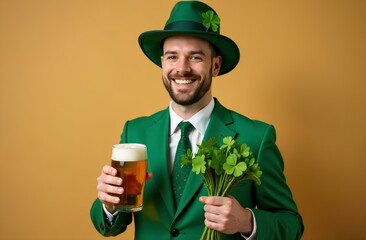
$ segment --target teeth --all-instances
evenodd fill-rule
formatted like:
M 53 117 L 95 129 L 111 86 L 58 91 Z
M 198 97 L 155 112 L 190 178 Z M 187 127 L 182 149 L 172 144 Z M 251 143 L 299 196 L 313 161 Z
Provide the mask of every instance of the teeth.
M 194 82 L 192 80 L 182 79 L 175 79 L 175 82 L 179 84 L 188 84 Z

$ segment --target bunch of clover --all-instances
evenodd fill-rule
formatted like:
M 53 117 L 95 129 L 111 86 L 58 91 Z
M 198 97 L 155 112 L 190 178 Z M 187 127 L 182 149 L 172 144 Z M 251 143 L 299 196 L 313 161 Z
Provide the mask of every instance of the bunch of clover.
M 187 154 L 182 157 L 182 167 L 186 164 L 192 164 L 192 171 L 203 176 L 203 182 L 208 192 L 208 196 L 227 196 L 231 189 L 239 182 L 245 180 L 254 180 L 259 186 L 262 172 L 252 152 L 247 144 L 242 144 L 237 140 L 235 140 L 230 136 L 223 138 L 223 144 L 219 146 L 216 139 L 212 138 L 206 141 L 203 141 L 201 145 L 198 145 L 198 152 L 193 156 L 192 151 L 188 149 Z M 205 228 L 201 238 L 206 240 L 211 239 L 219 239 L 219 233 L 211 229 Z

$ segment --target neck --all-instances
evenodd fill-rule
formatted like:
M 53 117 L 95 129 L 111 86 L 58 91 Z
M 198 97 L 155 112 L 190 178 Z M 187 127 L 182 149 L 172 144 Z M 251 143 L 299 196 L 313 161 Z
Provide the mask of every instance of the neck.
M 175 112 L 182 118 L 185 120 L 187 120 L 189 119 L 198 112 L 206 106 L 208 105 L 212 98 L 212 96 L 209 92 L 204 96 L 197 102 L 191 105 L 183 106 L 185 105 L 180 105 L 173 101 L 172 103 L 172 107 Z

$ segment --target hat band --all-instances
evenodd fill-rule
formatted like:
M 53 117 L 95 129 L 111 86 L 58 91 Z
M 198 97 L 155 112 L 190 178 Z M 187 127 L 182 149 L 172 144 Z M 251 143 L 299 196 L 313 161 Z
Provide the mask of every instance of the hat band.
M 210 32 L 214 33 L 213 32 L 211 29 L 206 29 L 204 25 L 203 24 L 191 21 L 177 21 L 170 23 L 165 26 L 164 29 L 165 30 L 185 31 L 193 31 Z M 219 28 L 218 31 L 215 33 L 219 33 Z

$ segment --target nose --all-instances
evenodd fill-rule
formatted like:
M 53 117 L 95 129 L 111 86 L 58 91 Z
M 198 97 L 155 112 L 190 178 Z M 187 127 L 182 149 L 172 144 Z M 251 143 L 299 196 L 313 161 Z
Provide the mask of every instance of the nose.
M 179 73 L 183 73 L 190 72 L 191 70 L 190 62 L 189 59 L 185 58 L 180 58 L 178 62 L 177 63 L 177 70 Z

